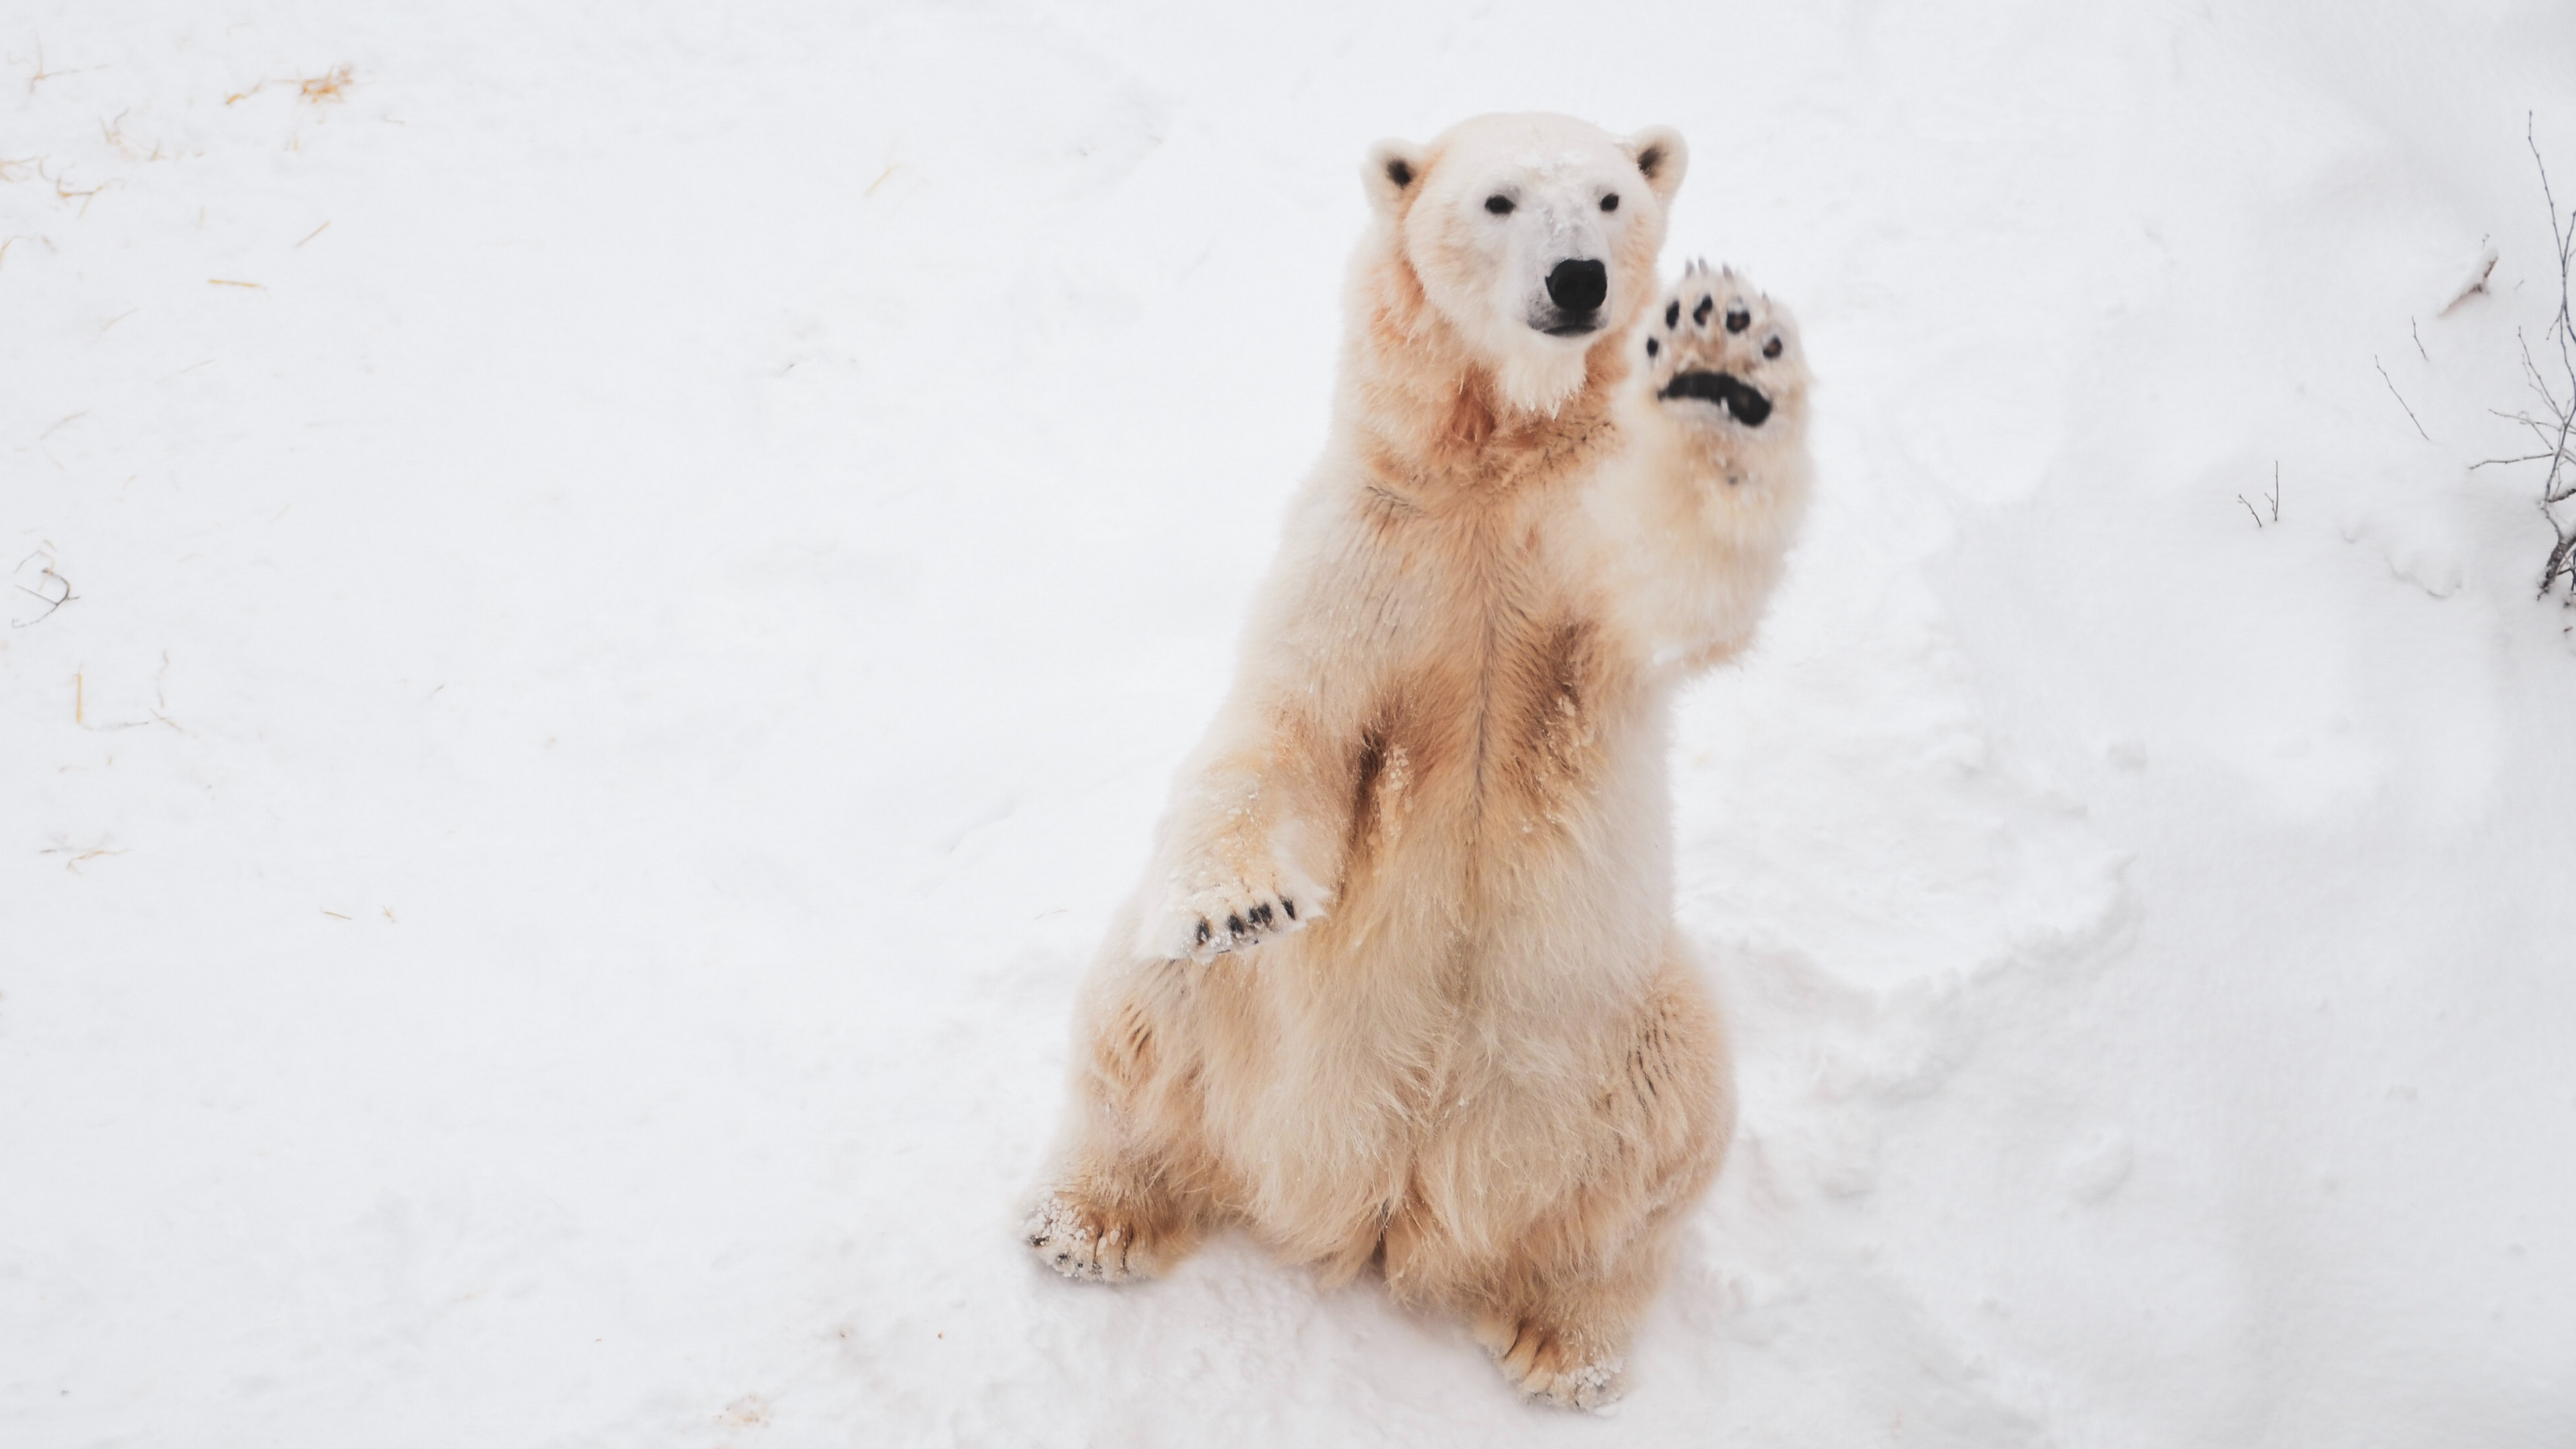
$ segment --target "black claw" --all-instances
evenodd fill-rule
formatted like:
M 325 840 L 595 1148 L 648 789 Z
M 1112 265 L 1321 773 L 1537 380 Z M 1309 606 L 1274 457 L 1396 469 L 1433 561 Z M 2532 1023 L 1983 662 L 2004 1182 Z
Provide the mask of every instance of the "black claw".
M 1292 920 L 1296 919 L 1296 910 L 1292 899 L 1283 898 L 1281 904 L 1288 918 Z
M 1696 325 L 1703 325 L 1714 308 L 1713 296 L 1704 295 L 1698 305 L 1693 309 L 1692 318 Z
M 1727 313 L 1725 319 L 1726 330 L 1730 333 L 1742 333 L 1750 324 L 1751 319 L 1749 311 L 1741 307 L 1732 307 Z
M 1667 328 L 1677 327 L 1680 313 L 1680 302 L 1675 300 L 1668 305 L 1666 316 Z
M 1227 924 L 1230 934 L 1241 937 L 1245 932 L 1245 923 L 1240 915 L 1230 915 L 1227 920 Z
M 1266 903 L 1255 908 L 1251 915 L 1251 919 L 1259 928 L 1267 929 L 1274 923 L 1273 907 Z
M 1210 923 L 1202 917 L 1196 928 L 1196 943 L 1202 945 L 1208 944 L 1211 939 L 1212 933 Z

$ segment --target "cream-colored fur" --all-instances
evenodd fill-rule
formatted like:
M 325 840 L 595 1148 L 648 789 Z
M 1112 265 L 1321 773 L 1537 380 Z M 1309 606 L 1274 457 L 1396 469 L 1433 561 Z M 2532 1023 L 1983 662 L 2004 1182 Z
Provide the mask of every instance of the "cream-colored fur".
M 1658 329 L 1657 358 L 1636 378 L 1666 206 L 1687 164 L 1680 138 L 1660 129 L 1620 141 L 1566 118 L 1518 116 L 1469 121 L 1426 147 L 1381 144 L 1364 169 L 1377 215 L 1349 273 L 1349 331 L 1330 445 L 1296 502 L 1246 635 L 1234 690 L 1177 784 L 1147 878 L 1115 922 L 1082 995 L 1068 1128 L 1026 1240 L 1064 1273 L 1112 1280 L 1169 1266 L 1212 1224 L 1231 1221 L 1336 1279 L 1375 1263 L 1400 1299 L 1460 1311 L 1522 1389 L 1575 1405 L 1612 1397 L 1632 1322 L 1664 1277 L 1675 1226 L 1722 1160 L 1735 1110 L 1721 1022 L 1673 923 L 1666 734 L 1670 687 L 1749 638 L 1804 498 L 1803 385 L 1795 352 L 1767 360 L 1781 404 L 1762 429 L 1745 428 L 1716 403 L 1654 396 L 1679 360 L 1729 353 L 1723 329 Z M 1571 341 L 1537 330 L 1531 288 L 1566 254 L 1601 258 L 1609 272 L 1603 329 Z
M 1804 438 L 1809 380 L 1796 324 L 1786 309 L 1751 287 L 1732 270 L 1692 263 L 1649 319 L 1639 349 L 1647 385 L 1622 393 L 1628 444 L 1584 501 L 1611 610 L 1660 675 L 1696 671 L 1731 656 L 1749 643 L 1804 514 L 1812 475 Z M 1759 425 L 1745 425 L 1718 402 L 1661 396 L 1676 376 L 1700 372 L 1722 373 L 1751 387 L 1773 410 Z

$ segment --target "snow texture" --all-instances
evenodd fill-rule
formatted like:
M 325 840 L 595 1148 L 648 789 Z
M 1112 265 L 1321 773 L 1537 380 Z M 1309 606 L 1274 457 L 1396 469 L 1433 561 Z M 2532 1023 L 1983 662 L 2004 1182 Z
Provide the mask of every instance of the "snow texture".
M 2576 10 L 2561 3 L 1661 6 L 612 5 L 34 2 L 0 22 L 0 566 L 13 569 L 0 671 L 0 1441 L 17 1446 L 1501 1445 L 2560 1446 L 2576 1442 L 2576 650 L 2569 612 L 2529 597 L 2547 542 L 2520 444 L 2517 344 L 2556 303 L 2525 119 L 2576 195 Z M 1018 1236 L 1058 1097 L 1073 981 L 1142 859 L 1169 773 L 1211 711 L 1284 498 L 1321 445 L 1365 145 L 1528 106 L 1683 130 L 1694 150 L 1667 251 L 1742 264 L 1802 315 L 1819 389 L 1820 507 L 1758 654 L 1690 696 L 1676 736 L 1684 919 L 1711 955 L 1741 1053 L 1744 1130 L 1606 1421 L 1520 1403 L 1458 1323 L 1406 1314 L 1370 1282 L 1328 1292 L 1229 1235 L 1153 1284 L 1065 1283 Z

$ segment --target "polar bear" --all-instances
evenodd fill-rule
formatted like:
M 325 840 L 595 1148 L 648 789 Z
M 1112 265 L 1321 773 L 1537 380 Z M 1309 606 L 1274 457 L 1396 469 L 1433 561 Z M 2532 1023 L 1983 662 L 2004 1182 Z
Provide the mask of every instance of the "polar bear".
M 1735 1111 L 1722 1021 L 1674 924 L 1666 740 L 1671 689 L 1748 640 L 1804 500 L 1804 372 L 1787 319 L 1727 274 L 1694 270 L 1658 301 L 1654 266 L 1687 151 L 1660 127 L 1621 140 L 1562 116 L 1472 119 L 1425 146 L 1381 142 L 1362 169 L 1374 219 L 1348 274 L 1348 332 L 1327 452 L 1293 502 L 1278 557 L 1257 598 L 1231 693 L 1177 782 L 1145 881 L 1117 916 L 1080 997 L 1068 1121 L 1024 1240 L 1069 1276 L 1112 1281 L 1169 1267 L 1213 1224 L 1233 1222 L 1337 1282 L 1374 1263 L 1400 1300 L 1460 1312 L 1522 1391 L 1585 1407 L 1616 1396 L 1631 1326 L 1664 1277 L 1676 1228 L 1724 1156 Z

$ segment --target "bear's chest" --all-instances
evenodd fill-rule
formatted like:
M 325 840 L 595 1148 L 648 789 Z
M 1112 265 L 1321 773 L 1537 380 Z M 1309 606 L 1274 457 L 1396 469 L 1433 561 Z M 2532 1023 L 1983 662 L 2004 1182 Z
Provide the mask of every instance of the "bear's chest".
M 1567 565 L 1567 510 L 1497 510 L 1491 513 L 1415 521 L 1414 536 L 1390 554 L 1393 591 L 1406 600 L 1388 650 L 1361 762 L 1364 777 L 1375 767 L 1377 789 L 1403 791 L 1405 809 L 1437 811 L 1463 824 L 1517 838 L 1571 822 L 1604 770 L 1630 708 L 1633 669 L 1617 648 L 1597 591 Z

